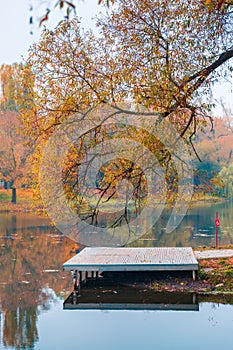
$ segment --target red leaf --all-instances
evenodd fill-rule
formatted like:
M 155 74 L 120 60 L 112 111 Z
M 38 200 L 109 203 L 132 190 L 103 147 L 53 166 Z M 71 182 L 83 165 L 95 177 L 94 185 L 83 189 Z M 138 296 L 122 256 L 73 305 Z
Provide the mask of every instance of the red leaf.
M 218 2 L 217 9 L 220 10 L 222 6 L 225 2 L 225 0 L 218 0 Z
M 40 27 L 43 22 L 48 20 L 48 13 L 40 20 L 39 25 Z

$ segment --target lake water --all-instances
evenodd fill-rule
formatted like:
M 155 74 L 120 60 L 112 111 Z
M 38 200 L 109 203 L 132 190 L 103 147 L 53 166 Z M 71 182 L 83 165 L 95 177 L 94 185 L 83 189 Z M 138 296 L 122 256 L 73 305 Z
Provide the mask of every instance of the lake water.
M 227 305 L 219 305 L 208 303 L 201 304 L 199 312 L 169 311 L 81 311 L 74 310 L 62 312 L 62 304 L 59 299 L 52 306 L 49 312 L 41 313 L 38 318 L 38 327 L 40 331 L 39 340 L 35 345 L 35 349 L 47 350 L 54 349 L 58 350 L 75 348 L 76 349 L 91 350 L 89 349 L 102 350 L 109 349 L 113 350 L 126 349 L 164 349 L 168 350 L 172 349 L 176 350 L 181 349 L 195 350 L 204 348 L 213 350 L 222 349 L 230 349 L 232 345 L 233 315 L 233 306 Z
M 79 246 L 67 238 L 60 235 L 50 224 L 49 220 L 28 214 L 0 214 L 0 349 L 8 349 L 45 350 L 49 349 L 60 350 L 73 348 L 101 350 L 110 349 L 183 349 L 230 349 L 232 342 L 233 320 L 233 306 L 213 303 L 199 303 L 199 311 L 113 310 L 63 310 L 63 301 L 69 294 L 72 288 L 71 274 L 61 271 L 62 263 L 74 255 Z M 219 244 L 233 243 L 233 232 L 232 203 L 225 203 L 212 206 L 194 207 L 187 215 L 177 230 L 170 234 L 165 234 L 163 228 L 166 222 L 165 214 L 147 237 L 135 243 L 135 245 L 156 246 L 189 246 L 212 245 L 215 241 L 215 229 L 214 224 L 215 212 L 218 211 L 221 222 Z
M 166 224 L 169 218 L 170 212 L 169 210 L 165 210 L 158 221 L 146 236 L 133 243 L 133 245 L 141 246 L 187 246 L 198 247 L 206 245 L 207 246 L 215 246 L 215 238 L 216 232 L 215 223 L 216 213 L 217 211 L 220 220 L 219 237 L 219 244 L 222 245 L 233 244 L 233 201 L 230 202 L 225 202 L 216 204 L 204 203 L 202 205 L 196 206 L 188 210 L 183 220 L 177 228 L 172 233 L 166 233 L 165 230 Z

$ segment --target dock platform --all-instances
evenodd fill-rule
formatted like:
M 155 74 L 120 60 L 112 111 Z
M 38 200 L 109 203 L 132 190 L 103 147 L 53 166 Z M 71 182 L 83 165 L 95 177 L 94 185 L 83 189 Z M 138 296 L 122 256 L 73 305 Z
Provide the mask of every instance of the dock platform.
M 96 276 L 102 272 L 107 272 L 148 271 L 192 271 L 193 279 L 195 279 L 198 268 L 198 262 L 195 257 L 191 247 L 173 247 L 131 248 L 90 247 L 92 248 L 85 248 L 76 255 L 63 264 L 63 269 L 75 272 L 81 274 L 84 272 L 87 274 L 91 272 L 92 276 Z

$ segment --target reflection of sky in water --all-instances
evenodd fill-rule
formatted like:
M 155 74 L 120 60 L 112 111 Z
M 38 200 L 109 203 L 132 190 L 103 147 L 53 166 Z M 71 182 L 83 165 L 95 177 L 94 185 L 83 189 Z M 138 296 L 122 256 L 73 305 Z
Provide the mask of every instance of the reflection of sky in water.
M 102 311 L 94 311 L 62 310 L 62 301 L 58 301 L 48 313 L 44 313 L 39 316 L 39 333 L 40 341 L 35 345 L 35 350 L 49 350 L 52 348 L 56 350 L 73 349 L 91 350 L 89 349 L 100 350 L 139 349 L 194 350 L 206 348 L 212 350 L 229 349 L 232 342 L 233 318 L 233 306 L 227 305 L 220 305 L 209 303 L 201 303 L 199 312 L 187 311 Z

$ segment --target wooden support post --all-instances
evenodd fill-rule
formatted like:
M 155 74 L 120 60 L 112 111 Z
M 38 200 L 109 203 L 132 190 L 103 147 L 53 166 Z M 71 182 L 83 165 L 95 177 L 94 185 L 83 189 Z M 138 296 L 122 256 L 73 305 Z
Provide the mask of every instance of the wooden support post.
M 76 275 L 78 275 L 78 271 L 76 269 L 73 273 L 73 291 L 75 292 L 77 289 L 78 284 L 77 283 L 78 276 Z
M 81 288 L 82 282 L 82 271 L 79 271 L 79 288 Z
M 72 296 L 72 300 L 73 304 L 77 304 L 77 295 L 76 291 L 74 291 Z
M 194 282 L 196 279 L 196 271 L 194 270 L 192 272 L 192 276 Z
M 94 271 L 91 271 L 91 277 L 93 280 L 94 276 Z

